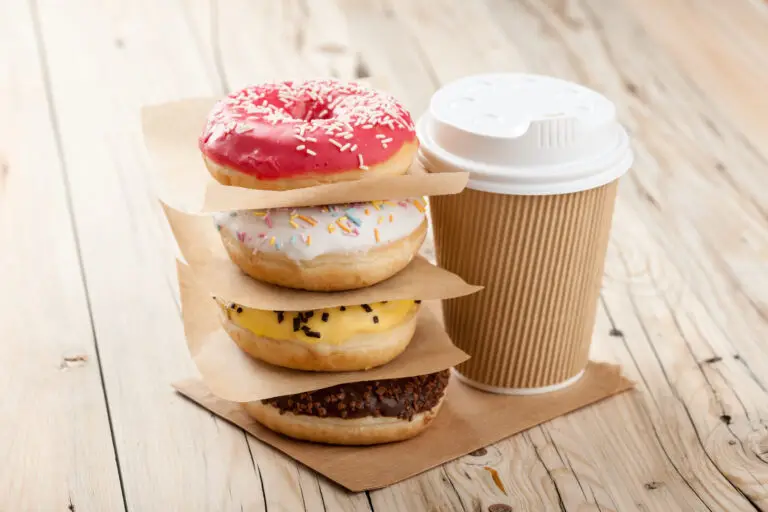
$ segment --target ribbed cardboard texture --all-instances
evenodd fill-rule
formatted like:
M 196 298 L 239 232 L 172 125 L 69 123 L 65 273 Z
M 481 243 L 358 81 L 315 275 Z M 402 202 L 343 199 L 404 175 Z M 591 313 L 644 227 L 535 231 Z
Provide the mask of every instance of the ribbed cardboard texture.
M 262 426 L 245 413 L 238 403 L 226 401 L 213 395 L 201 380 L 191 379 L 173 384 L 177 391 L 218 416 L 242 428 L 252 435 L 348 489 L 355 492 L 380 488 L 396 483 L 542 423 L 627 390 L 633 386 L 632 382 L 623 377 L 618 366 L 602 363 L 590 363 L 580 381 L 566 389 L 544 395 L 530 396 L 505 396 L 478 391 L 452 378 L 444 404 L 430 427 L 417 437 L 401 442 L 365 447 L 331 446 L 294 440 L 275 433 Z
M 586 367 L 596 311 L 618 181 L 597 188 L 570 194 L 542 196 L 530 196 L 495 194 L 466 189 L 460 195 L 431 198 L 431 210 L 438 264 L 469 282 L 484 286 L 484 290 L 474 295 L 443 301 L 446 331 L 455 343 L 472 358 L 457 368 L 462 375 L 484 385 L 503 388 L 533 388 L 554 385 L 574 377 Z

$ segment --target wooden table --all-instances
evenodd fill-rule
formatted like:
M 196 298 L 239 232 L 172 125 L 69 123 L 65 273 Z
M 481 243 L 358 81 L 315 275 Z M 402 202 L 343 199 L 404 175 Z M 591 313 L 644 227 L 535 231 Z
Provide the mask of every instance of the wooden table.
M 758 0 L 411 0 L 197 1 L 3 0 L 0 4 L 0 418 L 0 511 L 387 510 L 745 511 L 768 508 L 768 59 L 768 5 Z M 139 107 L 189 96 L 210 96 L 261 79 L 329 75 L 345 78 L 380 76 L 418 114 L 438 85 L 465 74 L 522 69 L 584 82 L 612 97 L 635 141 L 636 166 L 622 182 L 595 334 L 594 358 L 621 363 L 637 390 L 553 421 L 397 485 L 370 493 L 350 494 L 173 393 L 169 382 L 196 374 L 183 340 L 173 262 L 174 246 L 151 189 L 149 165 L 140 134 Z

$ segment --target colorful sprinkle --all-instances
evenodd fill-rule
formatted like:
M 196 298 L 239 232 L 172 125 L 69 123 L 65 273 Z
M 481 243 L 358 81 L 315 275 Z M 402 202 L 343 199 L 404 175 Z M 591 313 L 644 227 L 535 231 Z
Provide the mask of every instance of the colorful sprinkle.
M 389 214 L 389 222 L 392 223 L 393 223 L 393 214 Z
M 346 217 L 353 223 L 357 226 L 361 226 L 363 224 L 362 223 L 359 218 L 358 218 L 351 213 L 351 210 L 348 210 L 344 213 L 346 213 Z
M 338 219 L 337 219 L 336 223 L 344 232 L 349 233 L 352 231 L 346 226 L 342 223 L 342 220 L 345 218 L 343 217 Z
M 269 241 L 270 245 L 274 246 L 276 241 L 275 237 L 273 236 L 272 236 Z
M 329 233 L 333 233 L 335 230 L 335 225 L 331 223 L 331 224 L 328 225 L 328 229 L 327 227 Z
M 364 211 L 365 215 L 368 216 L 370 215 L 370 211 L 367 207 Z
M 289 220 L 290 225 L 295 229 L 299 229 L 299 225 L 294 221 L 293 220 Z
M 298 215 L 298 218 L 314 227 L 317 223 L 316 219 L 306 216 L 302 215 Z
M 252 215 L 258 217 L 264 217 L 268 214 L 267 213 L 260 211 L 252 211 Z
M 244 243 L 245 242 L 246 234 L 245 232 L 237 232 L 236 235 L 238 240 L 242 243 Z
M 308 246 L 312 245 L 311 244 L 311 235 L 307 235 L 305 240 L 305 244 Z
M 380 241 L 380 237 L 379 230 L 376 228 L 374 228 L 374 233 L 376 242 L 379 243 Z
M 377 224 L 381 225 L 384 219 L 382 216 L 379 216 L 378 219 Z

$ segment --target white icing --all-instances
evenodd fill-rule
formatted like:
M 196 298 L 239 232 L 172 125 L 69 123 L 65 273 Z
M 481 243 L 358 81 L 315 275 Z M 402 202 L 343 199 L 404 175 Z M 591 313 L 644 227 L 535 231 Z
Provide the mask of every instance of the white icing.
M 361 252 L 402 239 L 412 233 L 425 219 L 425 202 L 423 198 L 395 201 L 378 201 L 345 205 L 257 210 L 246 210 L 213 214 L 217 227 L 226 229 L 254 252 L 279 252 L 294 260 L 310 260 L 325 254 Z

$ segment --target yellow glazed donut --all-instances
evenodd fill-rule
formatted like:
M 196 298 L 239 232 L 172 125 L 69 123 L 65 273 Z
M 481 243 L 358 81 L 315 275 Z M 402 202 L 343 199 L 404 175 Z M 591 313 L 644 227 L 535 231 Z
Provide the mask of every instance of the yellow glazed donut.
M 298 394 L 279 397 L 243 404 L 246 412 L 268 428 L 293 438 L 322 443 L 346 445 L 370 445 L 404 440 L 416 436 L 427 428 L 435 418 L 443 402 L 449 379 L 449 370 L 431 374 L 397 379 L 355 382 Z
M 262 210 L 247 210 L 215 214 L 214 219 L 229 256 L 245 273 L 258 280 L 291 288 L 315 291 L 340 291 L 367 287 L 389 278 L 404 268 L 418 251 L 426 236 L 427 224 L 424 199 L 420 198 L 397 201 L 379 201 L 342 205 Z
M 274 365 L 294 369 L 314 371 L 349 371 L 364 370 L 387 363 L 403 352 L 412 338 L 415 330 L 420 301 L 405 300 L 329 308 L 300 312 L 269 311 L 250 308 L 216 299 L 221 309 L 223 327 L 241 349 L 253 357 Z

